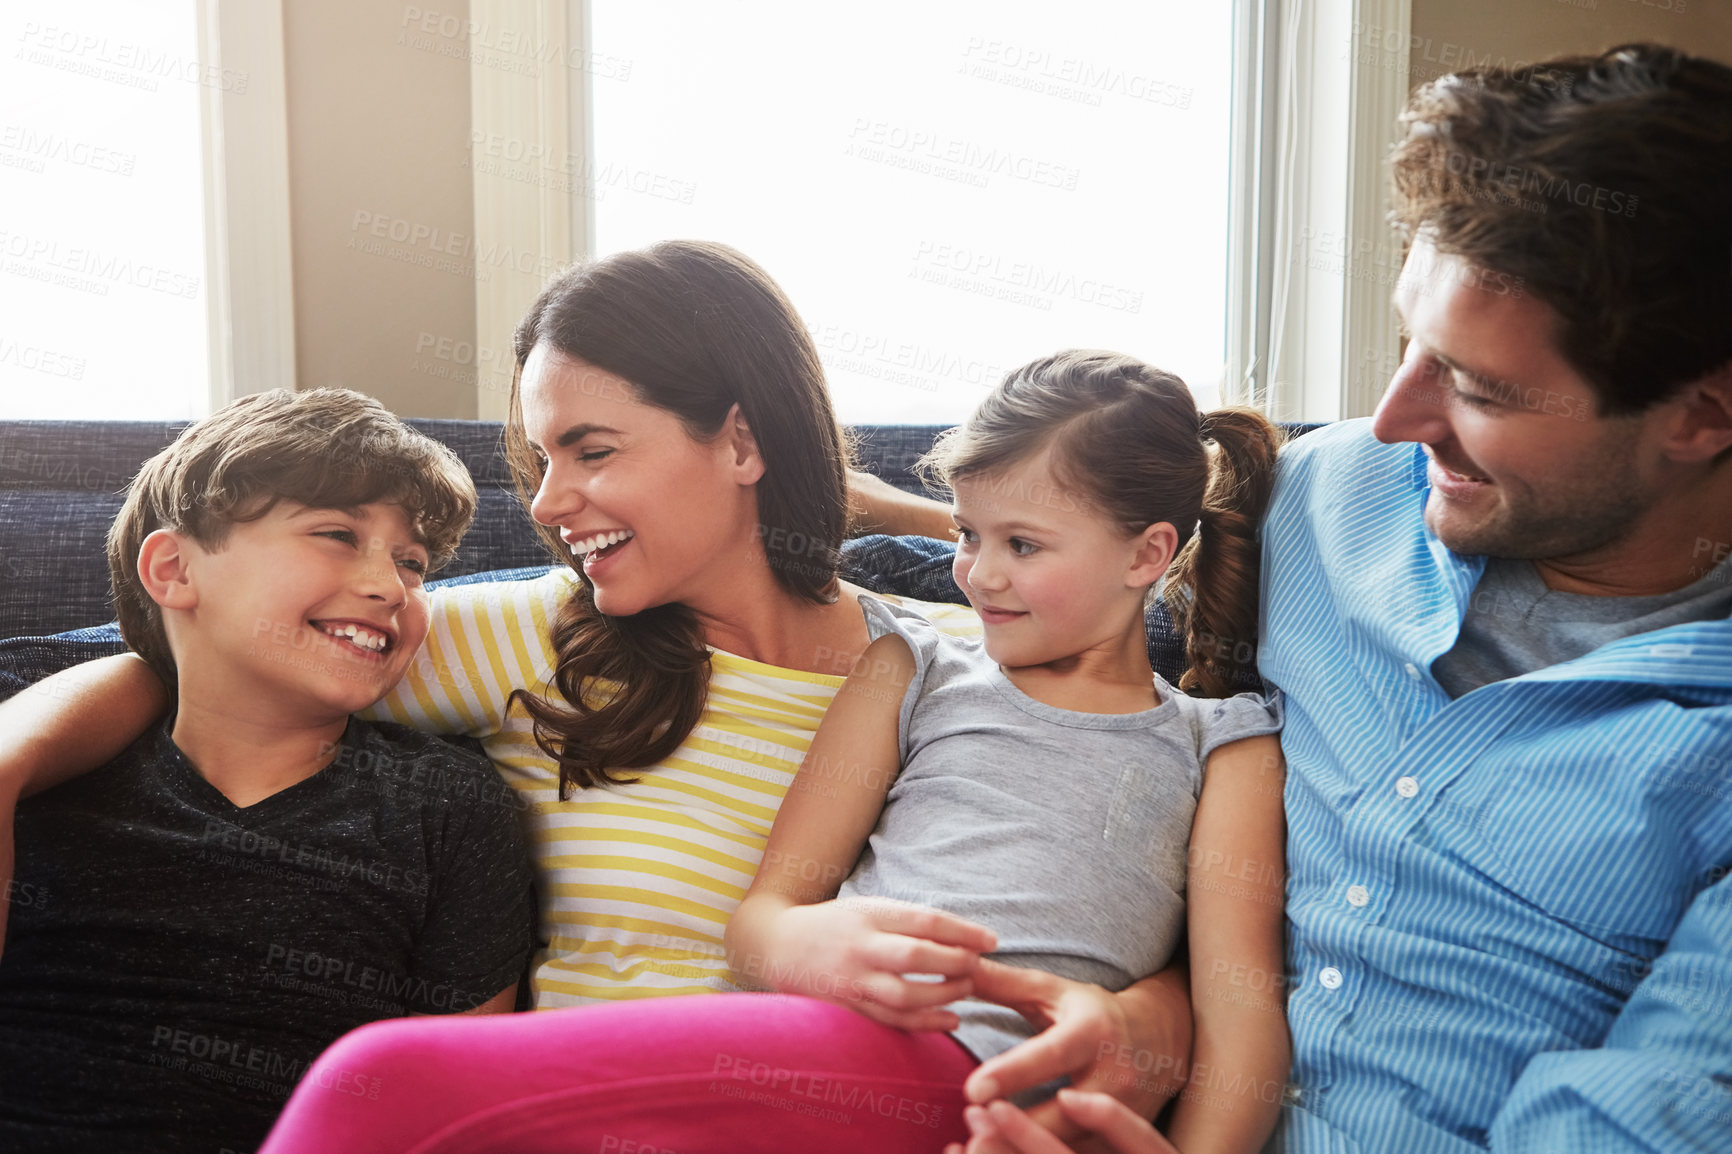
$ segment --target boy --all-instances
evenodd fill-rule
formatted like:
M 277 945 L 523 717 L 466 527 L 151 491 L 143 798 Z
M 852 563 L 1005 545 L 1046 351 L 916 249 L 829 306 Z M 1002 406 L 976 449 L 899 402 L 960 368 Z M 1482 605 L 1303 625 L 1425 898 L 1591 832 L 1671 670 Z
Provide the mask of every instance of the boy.
M 410 1013 L 509 1011 L 532 943 L 531 872 L 515 809 L 485 759 L 393 725 L 349 719 L 395 684 L 425 637 L 429 608 L 422 577 L 451 556 L 475 509 L 474 486 L 458 459 L 360 394 L 331 389 L 249 395 L 194 426 L 142 467 L 110 532 L 110 563 L 122 635 L 177 696 L 169 719 L 103 768 L 22 802 L 17 819 L 15 900 L 0 970 L 0 1149 L 249 1151 L 259 1143 L 310 1060 L 339 1035 L 367 1021 Z M 331 1089 L 375 1098 L 389 1089 L 360 1069 Z

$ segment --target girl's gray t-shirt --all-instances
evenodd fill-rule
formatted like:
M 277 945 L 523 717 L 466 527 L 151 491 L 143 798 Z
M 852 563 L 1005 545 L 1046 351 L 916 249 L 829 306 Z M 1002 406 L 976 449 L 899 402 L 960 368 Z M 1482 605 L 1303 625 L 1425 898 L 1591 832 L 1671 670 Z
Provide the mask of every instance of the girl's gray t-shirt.
M 1160 706 L 1133 714 L 1085 714 L 1042 704 L 1019 691 L 985 652 L 981 640 L 949 637 L 909 610 L 861 597 L 872 637 L 894 632 L 908 644 L 918 666 L 899 707 L 901 769 L 865 851 L 840 892 L 842 897 L 891 898 L 941 909 L 987 926 L 999 936 L 995 959 L 1118 990 L 1163 968 L 1183 934 L 1188 839 L 1207 757 L 1223 743 L 1280 731 L 1281 703 L 1248 693 L 1225 699 L 1192 698 L 1155 676 Z M 983 1062 L 1035 1033 L 1016 1011 L 970 999 L 955 1006 L 963 1022 L 954 1036 Z

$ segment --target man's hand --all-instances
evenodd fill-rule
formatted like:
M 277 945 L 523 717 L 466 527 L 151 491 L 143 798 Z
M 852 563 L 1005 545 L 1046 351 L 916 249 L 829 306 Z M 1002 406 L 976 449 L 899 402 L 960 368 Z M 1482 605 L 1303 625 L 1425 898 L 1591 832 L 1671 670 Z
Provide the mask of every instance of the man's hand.
M 1180 1154 L 1151 1125 L 1122 1103 L 1105 1094 L 1062 1089 L 1054 1100 L 1066 1120 L 1076 1129 L 1091 1136 L 1085 1148 L 1113 1154 Z M 1069 1154 L 1073 1149 L 1012 1104 L 998 1100 L 987 1107 L 969 1106 L 964 1115 L 972 1136 L 969 1148 L 981 1143 L 1015 1154 Z M 964 1154 L 961 1144 L 950 1144 L 944 1154 Z
M 847 474 L 848 532 L 850 536 L 878 533 L 927 536 L 952 541 L 953 525 L 949 506 L 927 498 L 908 494 L 871 474 L 850 469 Z
M 1190 1027 L 1184 968 L 1174 967 L 1117 996 L 1100 987 L 983 959 L 974 976 L 974 996 L 1014 1008 L 1043 1032 L 981 1065 L 965 1083 L 965 1095 L 978 1104 L 1013 1095 L 1067 1074 L 1076 1090 L 1101 1092 L 1125 1104 L 1134 1116 L 1149 1117 L 1180 1087 L 1190 1047 Z M 1027 1116 L 1062 1138 L 1076 1138 L 1082 1132 L 1054 1099 L 1031 1108 Z M 1135 1015 L 1127 1011 L 1127 997 L 1148 987 L 1164 993 L 1160 1013 L 1143 1001 Z M 974 1138 L 969 1145 L 969 1154 L 1007 1154 L 1015 1149 L 994 1138 Z
M 791 907 L 777 915 L 766 973 L 746 975 L 781 992 L 803 995 L 845 1005 L 881 1023 L 906 1030 L 952 1030 L 960 1024 L 956 1014 L 942 1007 L 971 995 L 972 976 L 984 953 L 997 947 L 994 935 L 986 928 L 944 912 L 907 903 L 878 899 L 843 899 Z M 942 982 L 910 980 L 908 974 L 941 975 Z

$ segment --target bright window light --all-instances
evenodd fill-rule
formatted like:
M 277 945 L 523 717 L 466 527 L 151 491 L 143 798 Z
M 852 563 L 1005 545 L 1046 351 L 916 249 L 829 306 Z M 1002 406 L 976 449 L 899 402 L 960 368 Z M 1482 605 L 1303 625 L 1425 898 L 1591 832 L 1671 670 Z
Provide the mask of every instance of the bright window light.
M 1207 404 L 1218 396 L 1225 342 L 1231 5 L 1157 0 L 1111 0 L 1083 5 L 895 2 L 844 6 L 785 0 L 732 4 L 589 0 L 597 66 L 590 75 L 596 248 L 603 254 L 680 236 L 724 241 L 761 263 L 788 293 L 814 335 L 842 420 L 850 422 L 956 422 L 1009 368 L 1064 347 L 1120 350 L 1180 374 Z
M 209 399 L 199 68 L 193 3 L 189 0 L 9 0 L 0 11 L 0 206 L 0 418 L 170 419 L 195 417 L 208 411 Z

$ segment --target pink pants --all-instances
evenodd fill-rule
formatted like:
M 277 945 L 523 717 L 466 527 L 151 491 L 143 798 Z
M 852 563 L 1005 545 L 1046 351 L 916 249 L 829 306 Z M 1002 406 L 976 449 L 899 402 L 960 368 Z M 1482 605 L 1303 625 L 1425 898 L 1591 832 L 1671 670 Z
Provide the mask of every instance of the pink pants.
M 840 1154 L 936 1154 L 947 1142 L 966 1141 L 961 1085 L 977 1063 L 946 1033 L 910 1033 L 880 1025 L 846 1008 L 805 998 L 763 994 L 718 994 L 656 998 L 535 1013 L 402 1019 L 369 1024 L 339 1039 L 306 1073 L 259 1154 L 741 1154 L 752 1151 Z

